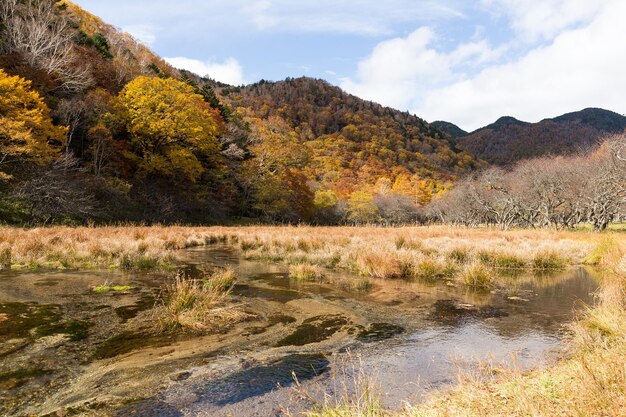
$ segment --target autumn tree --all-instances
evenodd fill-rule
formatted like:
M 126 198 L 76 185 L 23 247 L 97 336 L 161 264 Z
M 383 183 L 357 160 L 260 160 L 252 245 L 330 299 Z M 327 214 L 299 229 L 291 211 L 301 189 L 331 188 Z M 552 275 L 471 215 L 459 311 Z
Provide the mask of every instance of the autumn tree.
M 81 62 L 76 52 L 72 24 L 67 17 L 58 12 L 56 2 L 47 0 L 32 0 L 28 1 L 8 0 L 3 0 L 3 4 L 0 8 L 0 19 L 4 25 L 3 35 L 4 41 L 2 47 L 9 52 L 17 52 L 32 66 L 43 70 L 59 79 L 63 88 L 70 91 L 81 91 L 92 85 L 93 79 L 89 67 Z
M 242 185 L 245 191 L 250 194 L 252 207 L 266 217 L 277 220 L 290 221 L 308 220 L 312 217 L 314 195 L 307 182 L 307 178 L 301 173 L 310 160 L 309 150 L 299 144 L 297 134 L 279 117 L 271 117 L 266 120 L 255 118 L 247 118 L 251 131 L 251 141 L 249 149 L 253 157 L 243 163 Z
M 70 154 L 64 154 L 52 163 L 43 167 L 35 167 L 29 179 L 19 184 L 12 193 L 14 197 L 19 199 L 26 204 L 30 222 L 48 223 L 55 220 L 60 220 L 65 218 L 87 220 L 98 213 L 95 199 L 89 189 L 85 173 L 78 159 Z
M 354 223 L 359 224 L 372 223 L 378 221 L 380 213 L 378 208 L 374 202 L 374 197 L 371 193 L 364 190 L 356 190 L 350 197 L 348 201 L 348 220 Z
M 340 222 L 344 216 L 345 207 L 342 207 L 342 202 L 333 190 L 327 189 L 319 189 L 315 191 L 313 203 L 316 221 L 325 224 L 335 224 Z
M 66 128 L 54 126 L 50 117 L 50 111 L 39 94 L 31 89 L 31 82 L 17 76 L 9 76 L 0 68 L 0 178 L 8 179 L 10 176 L 4 167 L 11 162 L 22 161 L 29 159 L 39 162 L 53 159 L 58 153 L 58 149 L 65 141 Z
M 200 95 L 194 93 L 193 88 L 182 82 L 173 79 L 152 78 L 143 76 L 137 78 L 128 84 L 119 94 L 119 102 L 130 138 L 130 157 L 135 161 L 142 172 L 160 174 L 169 177 L 181 176 L 195 182 L 207 167 L 217 164 L 220 158 L 220 146 L 218 138 L 223 128 L 223 124 L 217 111 L 211 108 Z

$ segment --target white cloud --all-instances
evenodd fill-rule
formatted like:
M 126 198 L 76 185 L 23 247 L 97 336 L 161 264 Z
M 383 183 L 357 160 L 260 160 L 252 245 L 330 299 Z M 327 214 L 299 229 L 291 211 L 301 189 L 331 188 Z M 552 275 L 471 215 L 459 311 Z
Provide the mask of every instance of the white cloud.
M 222 63 L 211 61 L 203 61 L 182 57 L 173 57 L 169 58 L 163 58 L 170 64 L 177 68 L 184 69 L 192 72 L 204 77 L 206 76 L 221 82 L 233 85 L 238 85 L 245 84 L 243 69 L 239 62 L 233 58 L 228 58 Z
M 492 122 L 500 116 L 509 115 L 525 120 L 534 121 L 587 107 L 602 107 L 621 112 L 626 111 L 626 79 L 623 75 L 626 71 L 626 25 L 622 24 L 626 12 L 626 2 L 622 0 L 602 0 L 602 6 L 586 24 L 581 24 L 575 12 L 561 23 L 554 23 L 550 29 L 536 29 L 535 24 L 513 19 L 513 23 L 530 36 L 553 37 L 552 41 L 540 44 L 519 57 L 509 61 L 504 61 L 501 49 L 491 48 L 487 42 L 478 40 L 472 43 L 459 45 L 451 52 L 442 52 L 436 49 L 436 37 L 431 29 L 421 28 L 406 37 L 383 42 L 376 46 L 370 56 L 359 63 L 356 78 L 344 80 L 342 86 L 357 95 L 403 109 L 408 109 L 429 120 L 443 119 L 456 123 L 465 129 L 474 129 Z M 554 10 L 575 10 L 582 3 L 577 0 L 557 0 L 548 2 L 555 6 Z M 544 21 L 545 12 L 537 13 L 536 22 Z M 513 4 L 508 0 L 489 0 L 495 2 Z M 520 10 L 518 17 L 523 20 L 523 14 Z
M 413 105 L 415 98 L 427 89 L 447 84 L 455 80 L 457 76 L 455 70 L 462 65 L 468 67 L 492 61 L 500 55 L 500 51 L 491 48 L 487 42 L 483 40 L 458 45 L 452 52 L 438 52 L 432 45 L 436 40 L 435 32 L 431 28 L 423 27 L 416 30 L 404 38 L 396 38 L 379 43 L 369 57 L 359 63 L 356 79 L 344 79 L 341 86 L 345 89 L 364 98 L 377 101 L 383 104 L 403 109 L 409 109 Z
M 504 14 L 510 19 L 512 28 L 527 41 L 534 41 L 544 39 L 552 39 L 564 29 L 590 22 L 610 1 L 602 0 L 481 0 L 482 5 L 495 14 Z
M 601 107 L 620 112 L 626 111 L 625 99 L 626 93 L 626 44 L 622 40 L 626 38 L 626 27 L 623 23 L 623 18 L 626 14 L 626 2 L 619 0 L 606 3 L 601 13 L 587 26 L 561 32 L 550 45 L 536 48 L 516 61 L 487 68 L 475 76 L 422 94 L 422 101 L 415 103 L 414 111 L 428 119 L 445 119 L 458 123 L 466 129 L 475 129 L 491 122 L 501 115 L 511 115 L 524 120 L 534 121 L 587 107 Z
M 462 17 L 463 13 L 456 0 L 415 0 L 411 1 L 401 0 L 387 0 L 383 2 L 379 0 L 304 0 L 297 2 L 290 0 L 257 0 L 243 7 L 244 12 L 259 30 L 286 31 L 290 32 L 349 33 L 367 35 L 377 35 L 393 33 L 395 25 L 402 22 L 409 22 L 424 21 L 435 18 Z
M 399 24 L 410 22 L 425 22 L 432 19 L 457 18 L 463 16 L 464 5 L 458 0 L 317 0 L 188 0 L 177 6 L 173 6 L 170 0 L 153 0 L 149 2 L 145 0 L 109 0 L 105 1 L 89 0 L 76 0 L 80 5 L 122 26 L 135 24 L 138 20 L 158 25 L 165 32 L 177 32 L 201 31 L 205 33 L 222 34 L 266 32 L 291 33 L 337 33 L 365 35 L 369 36 L 394 33 Z

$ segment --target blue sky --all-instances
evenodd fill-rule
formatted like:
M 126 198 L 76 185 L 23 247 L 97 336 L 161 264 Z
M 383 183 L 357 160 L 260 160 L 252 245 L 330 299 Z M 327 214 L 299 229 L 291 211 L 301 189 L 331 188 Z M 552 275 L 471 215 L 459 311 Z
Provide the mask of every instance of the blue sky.
M 233 84 L 250 83 L 261 79 L 276 80 L 303 75 L 325 79 L 360 97 L 414 113 L 430 121 L 441 119 L 450 121 L 468 130 L 484 126 L 504 114 L 533 121 L 588 107 L 602 107 L 622 113 L 626 113 L 626 42 L 626 25 L 621 21 L 626 14 L 626 0 L 360 0 L 180 0 L 176 2 L 161 0 L 76 0 L 81 6 L 141 40 L 174 65 Z

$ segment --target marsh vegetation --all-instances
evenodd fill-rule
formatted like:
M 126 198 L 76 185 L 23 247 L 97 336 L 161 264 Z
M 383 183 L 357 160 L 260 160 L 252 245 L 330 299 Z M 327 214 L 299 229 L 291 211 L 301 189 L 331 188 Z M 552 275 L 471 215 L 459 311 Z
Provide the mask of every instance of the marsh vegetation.
M 177 391 L 203 392 L 200 402 L 175 406 L 191 413 L 202 410 L 218 415 L 256 408 L 259 402 L 287 404 L 294 381 L 289 371 L 275 375 L 273 364 L 285 364 L 307 376 L 296 389 L 307 390 L 319 382 L 327 394 L 333 392 L 323 374 L 335 372 L 346 348 L 356 349 L 362 358 L 364 370 L 355 369 L 344 392 L 312 397 L 291 411 L 311 416 L 387 416 L 456 415 L 465 408 L 475 415 L 550 415 L 550 409 L 568 412 L 589 402 L 588 411 L 607 411 L 620 394 L 624 329 L 623 278 L 625 263 L 622 234 L 584 231 L 472 229 L 446 226 L 389 228 L 375 227 L 141 227 L 121 226 L 76 228 L 0 229 L 4 270 L 0 284 L 0 373 L 7 395 L 3 413 L 39 413 L 73 409 L 77 414 L 100 415 L 137 410 L 165 405 L 155 405 L 153 386 L 164 379 L 175 381 Z M 413 389 L 404 384 L 395 398 L 378 385 L 394 386 L 403 378 L 422 378 L 433 386 L 419 388 L 414 408 L 402 405 Z M 471 372 L 452 385 L 458 371 L 447 356 L 459 355 L 458 346 L 475 350 L 476 357 L 467 358 Z M 590 294 L 598 284 L 580 266 L 586 264 L 601 272 L 603 293 L 596 306 L 585 309 L 575 299 L 594 304 Z M 565 348 L 562 362 L 536 371 L 537 361 L 547 365 L 548 350 Z M 490 372 L 477 374 L 475 365 L 492 352 L 505 364 L 488 362 Z M 109 399 L 99 404 L 90 387 L 109 374 L 102 388 Z M 506 358 L 515 351 L 533 352 L 512 368 Z M 381 382 L 353 376 L 382 367 Z M 579 319 L 566 330 L 568 344 L 564 344 L 562 324 L 571 322 L 573 309 L 578 308 Z M 49 355 L 53 352 L 67 352 L 63 369 Z M 233 387 L 229 384 L 253 378 L 261 385 Z M 438 354 L 434 374 L 424 373 L 424 364 L 432 362 Z M 319 367 L 321 375 L 306 373 L 310 362 Z M 553 399 L 578 398 L 557 407 Z M 35 402 L 33 395 L 46 395 L 45 403 Z M 286 388 L 276 391 L 276 377 Z M 96 401 L 101 412 L 88 408 Z M 71 383 L 73 372 L 81 377 Z

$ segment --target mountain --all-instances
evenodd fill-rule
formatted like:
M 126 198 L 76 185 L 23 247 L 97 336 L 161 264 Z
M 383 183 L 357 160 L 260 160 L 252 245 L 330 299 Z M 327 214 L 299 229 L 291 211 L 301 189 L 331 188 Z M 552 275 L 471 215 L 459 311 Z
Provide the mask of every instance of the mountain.
M 229 86 L 173 67 L 141 43 L 69 1 L 33 0 L 4 0 L 0 12 L 0 90 L 23 101 L 11 103 L 0 100 L 0 121 L 9 123 L 0 127 L 0 137 L 8 137 L 10 146 L 0 145 L 0 154 L 10 163 L 0 166 L 0 221 L 115 221 L 212 222 L 242 216 L 276 221 L 358 222 L 399 219 L 450 186 L 453 181 L 481 165 L 472 155 L 458 148 L 450 136 L 416 116 L 359 99 L 322 80 L 303 78 L 272 82 L 263 81 L 244 87 Z M 20 114 L 20 108 L 36 107 L 39 113 Z M 29 33 L 41 34 L 36 40 Z
M 520 160 L 547 155 L 566 155 L 584 151 L 596 145 L 601 138 L 609 134 L 620 133 L 626 129 L 626 117 L 611 111 L 595 108 L 589 108 L 581 111 L 570 113 L 551 119 L 545 119 L 537 123 L 529 123 L 518 120 L 512 117 L 502 117 L 492 124 L 465 135 L 451 134 L 456 140 L 460 148 L 465 149 L 475 157 L 496 165 L 506 165 Z
M 279 118 L 285 121 L 289 127 L 295 131 L 301 143 L 312 149 L 314 161 L 311 168 L 315 173 L 313 180 L 324 181 L 346 175 L 353 180 L 355 188 L 374 172 L 392 179 L 402 170 L 428 178 L 450 180 L 476 167 L 476 162 L 465 152 L 458 149 L 453 141 L 440 130 L 416 116 L 355 97 L 322 80 L 303 77 L 276 82 L 264 81 L 241 88 L 226 87 L 218 90 L 235 109 L 264 119 Z M 321 168 L 320 161 L 334 158 L 332 169 Z
M 431 125 L 454 138 L 457 138 L 465 136 L 469 133 L 467 132 L 456 125 L 452 123 L 444 121 L 435 121 L 430 123 Z

